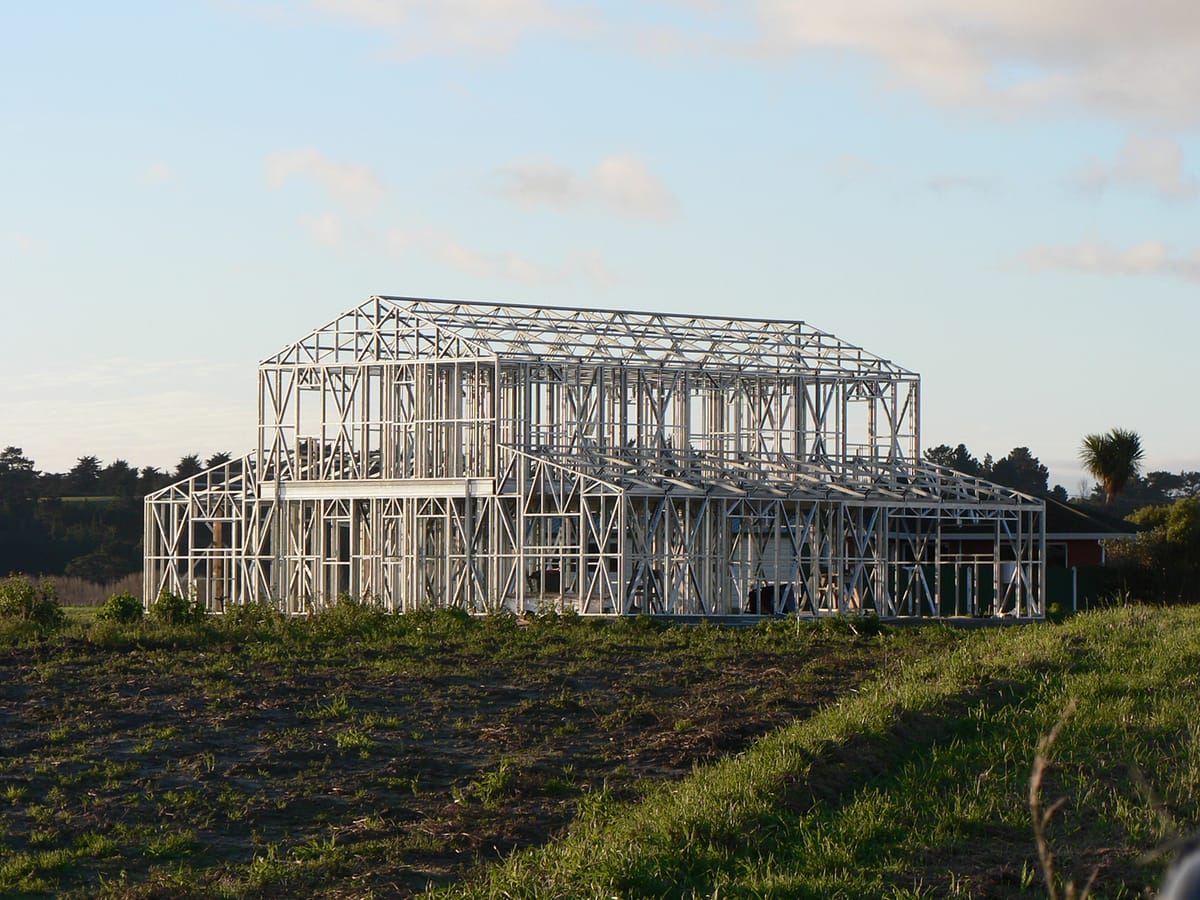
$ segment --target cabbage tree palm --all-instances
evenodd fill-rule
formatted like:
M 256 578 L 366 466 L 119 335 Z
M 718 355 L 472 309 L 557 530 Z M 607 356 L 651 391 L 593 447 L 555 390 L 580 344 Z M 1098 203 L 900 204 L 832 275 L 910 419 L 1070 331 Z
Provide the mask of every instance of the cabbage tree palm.
M 1108 503 L 1123 490 L 1127 483 L 1139 474 L 1144 453 L 1139 435 L 1134 431 L 1118 428 L 1114 428 L 1106 434 L 1090 434 L 1085 436 L 1081 445 L 1080 458 L 1087 471 L 1100 482 Z

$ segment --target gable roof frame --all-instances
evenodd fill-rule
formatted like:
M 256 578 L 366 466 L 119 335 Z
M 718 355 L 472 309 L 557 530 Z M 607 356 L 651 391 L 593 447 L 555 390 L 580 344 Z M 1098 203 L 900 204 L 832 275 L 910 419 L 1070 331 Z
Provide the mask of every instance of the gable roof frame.
M 546 306 L 375 295 L 261 362 L 263 366 L 339 364 L 408 359 L 469 358 L 500 358 L 516 361 L 678 368 L 784 376 L 835 377 L 867 383 L 883 378 L 919 380 L 914 372 L 801 321 Z

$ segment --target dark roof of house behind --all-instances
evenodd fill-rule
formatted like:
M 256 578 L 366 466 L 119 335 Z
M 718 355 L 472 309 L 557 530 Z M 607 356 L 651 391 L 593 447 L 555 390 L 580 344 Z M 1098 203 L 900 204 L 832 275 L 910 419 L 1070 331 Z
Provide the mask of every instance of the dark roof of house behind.
M 1118 538 L 1134 536 L 1140 531 L 1139 527 L 1131 523 L 1099 511 L 1077 507 L 1048 497 L 1045 501 L 1046 505 L 1045 528 L 1047 537 L 1056 537 L 1089 536 Z

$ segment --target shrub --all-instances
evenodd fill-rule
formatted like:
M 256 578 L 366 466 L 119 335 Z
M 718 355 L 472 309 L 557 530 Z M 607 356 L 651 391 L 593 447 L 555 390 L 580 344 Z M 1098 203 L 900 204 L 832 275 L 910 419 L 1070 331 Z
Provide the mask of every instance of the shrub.
M 620 621 L 626 626 L 642 632 L 650 632 L 663 631 L 669 628 L 671 623 L 664 619 L 646 614 L 639 614 L 633 617 L 625 617 Z
M 25 576 L 12 576 L 0 582 L 0 618 L 32 624 L 40 631 L 51 631 L 64 625 L 65 617 L 52 584 L 44 582 L 36 586 Z
M 1169 602 L 1194 601 L 1197 597 L 1195 585 L 1200 578 L 1200 497 L 1178 499 L 1169 505 L 1143 507 L 1126 518 L 1143 530 L 1133 539 L 1111 541 L 1106 544 L 1111 569 L 1117 576 L 1124 590 L 1143 600 L 1164 600 Z
M 317 611 L 310 619 L 312 632 L 320 638 L 347 639 L 351 638 L 370 639 L 381 637 L 396 618 L 369 597 L 358 599 L 344 592 L 337 597 L 336 602 Z
M 286 616 L 271 601 L 262 601 L 235 605 L 227 605 L 221 619 L 221 624 L 230 630 L 241 631 L 276 633 L 282 630 L 286 622 Z
M 470 613 L 460 607 L 423 607 L 403 614 L 404 624 L 413 630 L 445 634 L 459 634 L 464 633 L 476 624 Z
M 882 623 L 880 618 L 875 612 L 870 612 L 854 620 L 852 629 L 857 635 L 866 637 L 875 636 L 881 633 L 882 627 Z
M 124 624 L 132 624 L 140 621 L 144 613 L 144 605 L 140 598 L 129 592 L 121 592 L 111 596 L 96 614 L 97 621 L 109 621 Z
M 167 590 L 163 589 L 153 606 L 151 612 L 152 617 L 160 623 L 172 626 L 180 626 L 197 623 L 203 620 L 205 616 L 205 611 L 202 605 L 197 601 L 190 601 Z
M 873 613 L 859 615 L 855 614 L 838 613 L 830 616 L 822 616 L 812 621 L 811 627 L 817 632 L 826 635 L 847 635 L 855 637 L 872 637 L 880 633 L 882 626 L 880 618 Z
M 427 607 L 407 612 L 397 618 L 397 629 L 417 646 L 429 651 L 437 651 L 446 649 L 448 645 L 463 640 L 471 630 L 477 627 L 478 623 L 466 610 L 455 607 L 431 608 Z M 494 622 L 504 621 L 495 618 Z

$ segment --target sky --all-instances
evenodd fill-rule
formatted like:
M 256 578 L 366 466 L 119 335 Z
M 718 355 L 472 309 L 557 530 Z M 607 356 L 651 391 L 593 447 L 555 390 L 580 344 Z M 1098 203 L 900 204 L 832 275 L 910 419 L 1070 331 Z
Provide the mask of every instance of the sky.
M 0 12 L 0 446 L 20 446 L 41 471 L 66 471 L 84 454 L 170 470 L 185 453 L 246 452 L 255 444 L 257 362 L 374 294 L 800 319 L 922 374 L 922 445 L 965 443 L 979 457 L 1026 445 L 1074 495 L 1084 475 L 1076 458 L 1082 435 L 1122 426 L 1142 435 L 1146 470 L 1200 469 L 1200 419 L 1192 392 L 1200 382 L 1200 4 L 1170 0 L 744 0 L 646 0 L 594 3 L 547 0 L 195 0 L 91 2 L 5 4 Z

